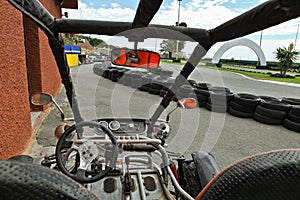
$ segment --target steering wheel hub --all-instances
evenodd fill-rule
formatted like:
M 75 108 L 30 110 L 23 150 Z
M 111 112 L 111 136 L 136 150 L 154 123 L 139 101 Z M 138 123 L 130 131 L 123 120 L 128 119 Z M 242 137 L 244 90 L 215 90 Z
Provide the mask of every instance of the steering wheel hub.
M 106 127 L 96 122 L 90 121 L 82 121 L 72 126 L 66 130 L 60 138 L 57 144 L 56 149 L 56 159 L 58 166 L 61 171 L 75 180 L 82 183 L 89 183 L 97 181 L 106 176 L 115 166 L 116 160 L 117 160 L 118 150 L 117 142 L 112 132 Z M 85 132 L 89 133 L 86 135 L 90 136 L 92 130 L 96 130 L 101 129 L 108 137 L 111 141 L 111 143 L 107 144 L 107 139 L 105 143 L 100 143 L 102 142 L 98 140 L 94 142 L 93 137 L 86 137 Z M 70 162 L 67 160 L 72 157 L 74 159 L 75 158 L 74 166 L 70 168 Z M 74 141 L 76 135 L 78 139 L 84 139 L 84 142 L 80 143 Z M 102 170 L 98 170 L 99 168 L 98 166 L 96 171 L 91 165 L 100 165 Z M 69 157 L 70 151 L 75 152 L 73 156 Z

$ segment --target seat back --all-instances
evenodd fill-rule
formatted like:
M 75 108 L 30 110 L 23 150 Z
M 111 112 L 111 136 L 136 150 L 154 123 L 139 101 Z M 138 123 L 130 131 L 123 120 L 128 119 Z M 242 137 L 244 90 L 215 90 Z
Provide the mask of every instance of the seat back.
M 0 189 L 1 199 L 13 200 L 18 199 L 38 200 L 42 199 L 44 200 L 67 199 L 98 199 L 97 197 L 81 185 L 77 183 L 73 180 L 59 172 L 46 167 L 29 163 L 7 160 L 9 161 L 0 161 Z
M 254 155 L 241 160 L 231 165 L 222 171 L 208 183 L 204 189 L 199 194 L 195 199 L 208 200 L 214 199 L 231 200 L 241 199 L 246 200 L 300 200 L 300 149 L 288 149 L 286 150 L 277 150 Z

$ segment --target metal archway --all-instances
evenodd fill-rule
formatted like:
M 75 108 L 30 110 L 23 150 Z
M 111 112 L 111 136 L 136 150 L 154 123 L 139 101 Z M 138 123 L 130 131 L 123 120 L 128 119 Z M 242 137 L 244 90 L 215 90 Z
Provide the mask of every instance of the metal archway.
M 223 54 L 228 50 L 236 46 L 244 46 L 248 47 L 253 50 L 258 57 L 261 66 L 265 66 L 267 65 L 266 60 L 266 58 L 261 48 L 256 43 L 251 40 L 244 38 L 240 38 L 226 43 L 220 47 L 216 53 L 214 55 L 212 61 L 212 63 L 216 64 L 219 63 L 220 60 Z

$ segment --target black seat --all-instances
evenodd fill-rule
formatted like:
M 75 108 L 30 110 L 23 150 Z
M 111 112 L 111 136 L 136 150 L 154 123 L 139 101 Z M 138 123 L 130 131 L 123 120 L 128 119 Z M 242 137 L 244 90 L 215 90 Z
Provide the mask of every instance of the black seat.
M 81 185 L 61 173 L 46 167 L 32 164 L 27 162 L 22 162 L 11 160 L 6 161 L 0 161 L 0 189 L 1 199 L 9 200 L 22 199 L 38 200 L 73 199 L 98 199 L 97 197 Z
M 241 160 L 235 163 L 223 170 L 209 182 L 203 190 L 199 194 L 195 199 L 208 200 L 237 200 L 241 199 L 246 200 L 300 200 L 300 149 L 289 149 L 287 150 L 278 150 L 254 155 Z

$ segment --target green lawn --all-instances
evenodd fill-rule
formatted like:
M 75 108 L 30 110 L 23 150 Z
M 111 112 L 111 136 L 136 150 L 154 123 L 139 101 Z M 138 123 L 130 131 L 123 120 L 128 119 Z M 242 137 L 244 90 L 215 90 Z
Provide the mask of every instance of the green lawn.
M 242 74 L 254 79 L 261 80 L 266 80 L 282 82 L 292 83 L 296 84 L 300 84 L 300 77 L 295 77 L 295 79 L 289 78 L 282 78 L 270 77 L 270 75 L 269 74 L 265 74 L 249 72 L 234 70 L 222 68 L 210 67 L 208 68 L 212 68 L 218 70 L 233 72 Z M 182 61 L 181 63 L 175 63 L 164 60 L 161 60 L 161 62 L 171 64 L 182 65 L 182 66 L 184 65 L 186 61 Z M 202 66 L 202 65 L 199 67 L 208 67 L 206 66 Z
M 291 83 L 300 84 L 300 77 L 295 77 L 295 79 L 289 78 L 282 78 L 270 77 L 270 75 L 269 74 L 265 74 L 249 72 L 234 70 L 222 68 L 215 68 L 215 69 L 224 71 L 228 71 L 238 73 L 245 75 L 254 79 L 263 80 L 267 80 L 280 82 L 284 82 Z
M 181 61 L 180 63 L 176 62 L 169 61 L 165 60 L 160 60 L 160 62 L 169 64 L 182 65 L 182 66 L 187 62 L 185 61 Z

